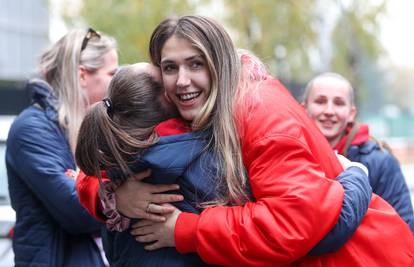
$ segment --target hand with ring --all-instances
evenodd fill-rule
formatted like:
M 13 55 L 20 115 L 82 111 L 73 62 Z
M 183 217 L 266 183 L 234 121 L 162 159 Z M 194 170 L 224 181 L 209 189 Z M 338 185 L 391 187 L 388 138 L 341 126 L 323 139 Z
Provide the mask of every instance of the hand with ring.
M 117 188 L 115 192 L 117 210 L 126 216 L 133 218 L 144 219 L 158 222 L 162 222 L 166 220 L 164 215 L 174 211 L 174 207 L 162 205 L 164 203 L 178 202 L 183 200 L 183 196 L 176 194 L 166 194 L 165 192 L 179 189 L 178 184 L 150 184 L 142 182 L 143 179 L 151 174 L 151 170 L 147 170 L 131 177 Z
M 148 204 L 146 210 L 147 213 L 151 213 L 150 206 L 152 203 L 148 202 Z

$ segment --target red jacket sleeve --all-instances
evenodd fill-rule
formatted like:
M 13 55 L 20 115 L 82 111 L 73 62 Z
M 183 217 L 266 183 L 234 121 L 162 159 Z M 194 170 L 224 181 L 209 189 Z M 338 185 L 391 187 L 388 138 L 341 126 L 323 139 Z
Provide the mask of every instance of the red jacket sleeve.
M 228 266 L 260 266 L 272 264 L 279 265 L 287 264 L 304 256 L 334 225 L 340 212 L 343 196 L 343 189 L 336 181 L 325 178 L 324 172 L 320 168 L 304 145 L 300 143 L 297 139 L 286 136 L 272 136 L 261 139 L 257 142 L 248 158 L 254 158 L 248 169 L 252 189 L 256 202 L 251 202 L 242 206 L 228 207 L 220 206 L 206 209 L 199 216 L 192 214 L 182 213 L 178 219 L 175 233 L 177 250 L 181 252 L 197 252 L 203 260 L 209 263 Z
M 76 182 L 76 189 L 78 193 L 81 204 L 92 216 L 100 221 L 105 222 L 107 218 L 102 214 L 101 210 L 101 206 L 100 199 L 98 195 L 99 182 L 97 177 L 93 176 L 88 176 L 81 170 L 77 177 Z M 106 172 L 103 171 L 102 174 L 103 181 L 109 181 L 109 178 L 107 178 Z
M 251 87 L 246 93 L 251 95 L 244 97 L 246 102 L 238 104 L 239 109 L 236 114 L 244 161 L 255 202 L 249 202 L 242 206 L 219 206 L 205 209 L 200 215 L 181 214 L 177 220 L 175 238 L 177 250 L 181 252 L 197 252 L 205 262 L 225 266 L 284 266 L 301 258 L 327 234 L 337 221 L 342 205 L 344 191 L 341 185 L 333 179 L 340 173 L 341 167 L 328 143 L 303 110 L 284 87 L 277 80 L 269 79 Z

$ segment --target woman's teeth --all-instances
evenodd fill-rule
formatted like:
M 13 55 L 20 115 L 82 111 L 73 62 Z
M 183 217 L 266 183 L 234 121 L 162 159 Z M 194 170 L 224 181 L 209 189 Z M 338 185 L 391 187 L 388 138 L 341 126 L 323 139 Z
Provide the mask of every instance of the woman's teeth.
M 202 93 L 200 92 L 193 92 L 195 93 L 179 94 L 178 96 L 181 101 L 188 101 L 193 99 L 197 97 Z

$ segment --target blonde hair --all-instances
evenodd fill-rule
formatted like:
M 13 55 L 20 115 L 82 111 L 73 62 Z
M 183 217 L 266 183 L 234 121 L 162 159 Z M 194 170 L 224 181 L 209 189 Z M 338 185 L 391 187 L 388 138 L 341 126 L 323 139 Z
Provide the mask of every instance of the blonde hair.
M 104 55 L 110 51 L 116 48 L 116 41 L 111 37 L 103 35 L 90 38 L 85 48 L 81 52 L 81 45 L 87 33 L 85 30 L 72 30 L 41 55 L 40 59 L 39 68 L 40 72 L 44 75 L 44 79 L 49 83 L 52 88 L 54 93 L 58 100 L 58 105 L 57 109 L 59 125 L 65 132 L 72 151 L 74 154 L 79 128 L 81 123 L 85 115 L 87 106 L 89 105 L 88 100 L 80 85 L 79 78 L 79 66 L 84 66 L 87 71 L 91 72 L 95 72 L 104 65 Z
M 162 47 L 170 37 L 175 36 L 187 40 L 202 53 L 208 65 L 211 81 L 211 89 L 208 97 L 200 112 L 192 123 L 193 130 L 211 129 L 212 133 L 211 143 L 221 165 L 222 175 L 220 175 L 218 186 L 223 195 L 212 204 L 230 204 L 239 205 L 244 203 L 250 199 L 248 180 L 243 161 L 240 142 L 234 115 L 234 106 L 236 102 L 237 92 L 240 74 L 240 60 L 232 41 L 230 37 L 221 25 L 210 19 L 202 16 L 183 16 L 178 18 L 168 18 L 160 23 L 151 36 L 150 45 L 150 54 L 153 64 L 160 66 Z

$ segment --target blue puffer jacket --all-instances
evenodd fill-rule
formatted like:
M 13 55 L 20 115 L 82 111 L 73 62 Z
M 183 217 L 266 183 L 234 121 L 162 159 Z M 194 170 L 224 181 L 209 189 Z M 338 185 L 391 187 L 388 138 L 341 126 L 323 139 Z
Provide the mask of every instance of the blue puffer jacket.
M 91 236 L 101 231 L 102 225 L 93 219 L 80 204 L 76 192 L 74 179 L 64 174 L 69 169 L 76 170 L 75 162 L 64 133 L 57 123 L 56 100 L 47 84 L 39 79 L 28 83 L 27 88 L 32 92 L 34 105 L 27 108 L 17 117 L 10 130 L 7 142 L 6 163 L 8 175 L 9 189 L 12 207 L 16 212 L 16 224 L 14 229 L 13 244 L 16 266 L 104 266 L 99 250 Z
M 414 213 L 409 190 L 397 159 L 385 149 L 381 149 L 377 142 L 370 140 L 360 145 L 351 145 L 347 151 L 347 157 L 352 161 L 362 162 L 368 169 L 370 182 L 373 192 L 380 196 L 395 208 L 395 209 L 403 219 L 407 222 L 410 227 L 412 232 L 414 233 Z
M 176 183 L 180 185 L 180 192 L 184 197 L 184 201 L 173 204 L 181 210 L 196 213 L 200 212 L 198 204 L 212 199 L 216 196 L 215 179 L 218 175 L 218 171 L 210 153 L 203 153 L 205 148 L 206 140 L 205 135 L 201 133 L 195 134 L 190 133 L 186 134 L 162 137 L 158 143 L 150 148 L 145 152 L 144 156 L 139 158 L 132 168 L 136 172 L 149 168 L 152 170 L 152 175 L 144 180 L 145 182 L 166 184 L 171 183 Z M 211 266 L 204 263 L 196 253 L 182 255 L 178 253 L 175 248 L 165 248 L 150 252 L 144 250 L 143 245 L 135 240 L 129 231 L 119 232 L 107 230 L 103 235 L 104 247 L 108 260 L 112 266 L 137 266 L 158 267 Z M 117 174 L 115 171 L 111 171 L 107 174 L 114 179 Z
M 374 193 L 375 193 L 388 202 L 408 224 L 414 234 L 414 215 L 410 192 L 401 169 L 398 161 L 390 152 L 371 137 L 369 133 L 369 128 L 367 124 L 360 123 L 356 122 L 348 126 L 344 135 L 339 141 L 334 148 L 341 154 L 353 161 L 360 162 L 368 168 L 369 174 L 370 184 Z
M 205 150 L 207 139 L 204 133 L 189 133 L 178 135 L 162 137 L 158 143 L 147 150 L 132 167 L 134 172 L 138 172 L 148 168 L 152 169 L 152 176 L 144 181 L 151 183 L 176 183 L 180 185 L 180 192 L 184 197 L 185 201 L 174 204 L 182 211 L 197 213 L 201 211 L 199 204 L 215 198 L 218 191 L 216 180 L 219 174 L 217 163 L 211 153 Z M 371 198 L 371 190 L 367 176 L 359 168 L 353 167 L 348 169 L 337 178 L 345 188 L 344 203 L 338 222 L 334 228 L 313 250 L 311 254 L 316 255 L 331 252 L 340 248 L 353 234 L 366 212 Z M 136 241 L 129 231 L 119 232 L 112 232 L 108 230 L 103 235 L 105 251 L 111 266 L 181 267 L 186 266 L 211 266 L 202 262 L 197 254 L 180 254 L 173 248 L 166 248 L 149 252 L 144 250 L 142 244 Z M 113 171 L 108 173 L 111 178 L 116 180 L 117 173 Z

